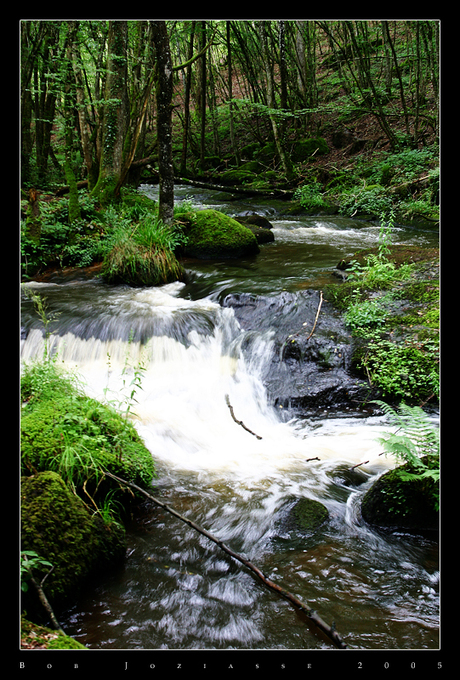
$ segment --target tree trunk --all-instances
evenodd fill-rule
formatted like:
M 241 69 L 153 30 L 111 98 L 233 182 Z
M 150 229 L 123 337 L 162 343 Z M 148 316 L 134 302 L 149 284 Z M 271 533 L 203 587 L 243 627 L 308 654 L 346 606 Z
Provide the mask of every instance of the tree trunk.
M 274 79 L 270 56 L 267 41 L 265 21 L 260 21 L 259 24 L 262 52 L 264 58 L 267 83 L 267 101 L 269 109 L 273 110 L 276 106 L 274 90 Z M 280 157 L 284 172 L 288 181 L 292 179 L 294 175 L 293 168 L 290 160 L 284 150 L 283 143 L 281 138 L 276 120 L 273 114 L 269 113 L 271 123 L 276 146 L 279 157 Z
M 229 107 L 230 119 L 230 135 L 232 151 L 236 158 L 237 166 L 240 166 L 240 157 L 237 144 L 236 145 L 234 130 L 234 119 L 233 115 L 234 111 L 234 105 L 232 101 L 233 95 L 233 85 L 232 80 L 233 76 L 232 65 L 232 54 L 230 36 L 231 22 L 227 20 L 226 25 L 227 55 L 228 65 L 228 83 L 229 99 L 230 103 Z
M 181 174 L 186 175 L 187 155 L 190 118 L 190 100 L 191 78 L 191 65 L 188 64 L 185 80 L 184 114 L 183 146 L 182 150 L 181 167 Z M 191 25 L 191 31 L 188 56 L 189 61 L 193 55 L 193 45 L 196 21 L 193 21 Z
M 108 50 L 108 68 L 105 91 L 101 157 L 98 181 L 92 192 L 102 205 L 106 205 L 119 198 L 119 181 L 122 173 L 124 144 L 128 116 L 127 95 L 127 60 L 126 56 L 127 40 L 127 21 L 109 21 Z
M 159 217 L 167 224 L 172 223 L 174 204 L 174 173 L 172 153 L 172 110 L 173 74 L 169 38 L 165 21 L 152 21 L 153 36 L 156 58 L 156 72 L 157 76 L 156 91 L 157 117 L 157 129 L 159 164 Z
M 64 168 L 67 184 L 69 187 L 69 223 L 72 224 L 73 222 L 81 219 L 81 215 L 78 197 L 77 183 L 73 167 L 74 163 L 73 143 L 75 118 L 74 118 L 76 103 L 73 93 L 72 44 L 74 40 L 77 27 L 76 23 L 72 21 L 69 33 L 65 55 L 66 59 L 65 68 L 64 101 L 64 107 L 63 107 L 65 127 L 65 155 Z
M 91 191 L 97 182 L 98 176 L 98 165 L 93 155 L 93 148 L 91 140 L 91 131 L 85 97 L 84 82 L 81 64 L 81 56 L 78 41 L 74 39 L 72 43 L 72 66 L 75 78 L 77 107 L 80 133 L 83 155 L 87 171 L 89 191 Z

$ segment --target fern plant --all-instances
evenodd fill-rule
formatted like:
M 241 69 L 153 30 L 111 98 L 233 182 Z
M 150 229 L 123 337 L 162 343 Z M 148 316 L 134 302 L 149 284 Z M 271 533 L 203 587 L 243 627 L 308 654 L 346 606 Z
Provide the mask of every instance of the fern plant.
M 415 481 L 423 479 L 431 480 L 436 510 L 439 510 L 439 479 L 440 475 L 439 460 L 439 454 L 440 442 L 439 429 L 432 424 L 423 410 L 419 406 L 411 407 L 401 402 L 398 412 L 385 402 L 376 399 L 373 403 L 377 404 L 397 429 L 394 433 L 387 432 L 377 440 L 383 447 L 386 454 L 391 454 L 404 463 L 409 465 L 411 470 L 400 470 L 400 477 L 405 481 Z

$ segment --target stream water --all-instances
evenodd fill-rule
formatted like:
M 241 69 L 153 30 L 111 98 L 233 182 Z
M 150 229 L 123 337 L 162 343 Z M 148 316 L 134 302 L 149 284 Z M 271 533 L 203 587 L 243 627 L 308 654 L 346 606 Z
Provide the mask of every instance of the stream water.
M 263 378 L 274 345 L 271 329 L 244 331 L 231 308 L 220 304 L 225 294 L 247 292 L 264 295 L 318 288 L 331 279 L 331 270 L 344 255 L 378 242 L 379 226 L 339 217 L 283 217 L 283 206 L 274 202 L 232 201 L 214 192 L 178 186 L 175 200 L 189 199 L 195 206 L 214 206 L 235 214 L 247 210 L 266 215 L 274 226 L 275 242 L 263 245 L 258 256 L 232 262 L 188 261 L 189 282 L 144 289 L 107 285 L 98 279 L 29 284 L 45 296 L 51 313 L 59 312 L 50 341 L 64 362 L 79 371 L 91 396 L 120 400 L 126 396 L 124 367 L 145 363 L 141 389 L 136 393 L 136 425 L 157 464 L 156 488 L 160 498 L 252 561 L 270 578 L 314 608 L 326 622 L 333 622 L 350 649 L 437 649 L 439 645 L 439 571 L 437 542 L 405 534 L 379 534 L 360 519 L 360 499 L 377 477 L 395 464 L 381 453 L 376 437 L 389 426 L 381 416 L 324 411 L 307 418 L 281 418 L 268 396 Z M 150 507 L 129 526 L 127 557 L 123 566 L 92 586 L 61 620 L 64 630 L 91 649 L 325 649 L 329 644 L 310 631 L 303 616 L 203 536 L 161 510 Z M 312 536 L 298 536 L 285 521 L 289 508 L 301 497 L 317 499 L 328 508 L 331 520 Z M 41 356 L 43 337 L 29 300 L 22 301 L 22 359 Z M 437 243 L 437 235 L 398 227 L 394 242 Z M 224 397 L 228 394 L 236 416 L 262 438 L 258 439 L 234 423 Z M 359 472 L 351 473 L 349 467 L 365 461 Z M 144 192 L 153 197 L 157 188 L 143 186 Z

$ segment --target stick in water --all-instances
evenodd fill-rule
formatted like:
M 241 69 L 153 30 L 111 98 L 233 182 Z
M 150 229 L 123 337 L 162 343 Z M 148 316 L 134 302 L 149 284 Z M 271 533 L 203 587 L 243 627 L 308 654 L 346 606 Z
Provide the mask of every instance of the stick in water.
M 123 485 L 134 488 L 151 500 L 157 505 L 194 529 L 201 534 L 205 536 L 217 545 L 225 552 L 244 565 L 260 578 L 263 583 L 293 603 L 296 607 L 304 612 L 311 622 L 329 638 L 333 642 L 336 647 L 343 649 L 348 648 L 336 631 L 334 623 L 330 626 L 322 620 L 317 613 L 285 589 L 270 580 L 253 564 L 234 551 L 205 529 L 183 516 L 173 509 L 137 485 L 108 472 L 103 473 Z
M 230 412 L 234 421 L 242 427 L 248 432 L 261 441 L 262 437 L 256 434 L 247 427 L 246 427 L 244 423 L 236 418 L 234 412 L 233 408 L 230 402 L 229 397 L 228 395 L 225 395 L 226 402 L 230 410 Z

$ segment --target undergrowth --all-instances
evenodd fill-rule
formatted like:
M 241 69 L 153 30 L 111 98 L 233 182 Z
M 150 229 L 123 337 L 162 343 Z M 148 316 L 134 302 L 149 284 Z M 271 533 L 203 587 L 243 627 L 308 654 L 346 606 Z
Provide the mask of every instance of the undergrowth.
M 395 456 L 400 462 L 409 465 L 404 469 L 399 469 L 399 476 L 404 481 L 432 480 L 433 484 L 428 485 L 432 495 L 435 509 L 439 511 L 439 480 L 440 476 L 439 457 L 440 442 L 439 429 L 431 422 L 421 408 L 408 406 L 404 402 L 400 404 L 398 410 L 393 409 L 390 405 L 380 400 L 374 401 L 390 420 L 390 424 L 398 429 L 394 432 L 386 432 L 377 440 L 383 447 L 385 453 Z

